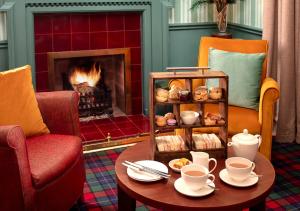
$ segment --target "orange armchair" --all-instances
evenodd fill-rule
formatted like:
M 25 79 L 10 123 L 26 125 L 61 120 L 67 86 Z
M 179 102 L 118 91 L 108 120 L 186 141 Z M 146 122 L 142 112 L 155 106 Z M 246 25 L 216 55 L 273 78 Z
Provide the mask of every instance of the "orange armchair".
M 250 133 L 257 134 L 261 134 L 262 138 L 262 143 L 259 150 L 265 156 L 269 159 L 271 159 L 272 138 L 272 134 L 274 110 L 275 101 L 279 98 L 279 90 L 277 82 L 271 78 L 266 78 L 267 66 L 267 59 L 265 59 L 262 69 L 260 98 L 259 107 L 259 111 L 251 109 L 234 106 L 229 106 L 228 111 L 228 132 L 229 136 L 242 132 L 244 128 L 248 129 Z M 199 48 L 198 61 L 198 66 L 208 66 L 208 62 L 209 48 L 211 47 L 222 50 L 227 51 L 245 53 L 263 53 L 267 54 L 268 50 L 268 44 L 266 40 L 249 40 L 227 39 L 208 37 L 202 37 Z M 215 105 L 207 105 L 204 110 L 214 112 L 218 111 L 218 107 Z M 193 84 L 194 88 L 200 85 L 201 81 L 195 81 Z M 191 109 L 191 105 L 185 105 L 180 109 Z

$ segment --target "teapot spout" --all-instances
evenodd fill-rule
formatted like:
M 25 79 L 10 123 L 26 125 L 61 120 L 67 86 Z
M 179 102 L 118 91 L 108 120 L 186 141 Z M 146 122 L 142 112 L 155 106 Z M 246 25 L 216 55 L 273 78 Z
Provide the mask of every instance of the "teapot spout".
M 238 144 L 239 143 L 232 142 L 228 142 L 227 145 L 229 147 L 233 146 L 237 146 Z

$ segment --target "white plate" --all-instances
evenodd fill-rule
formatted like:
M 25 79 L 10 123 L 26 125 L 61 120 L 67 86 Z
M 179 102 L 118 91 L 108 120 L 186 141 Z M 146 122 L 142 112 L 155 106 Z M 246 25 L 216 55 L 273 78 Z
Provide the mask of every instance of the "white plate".
M 179 160 L 181 159 L 174 159 L 172 160 L 168 163 L 168 164 L 170 168 L 176 172 L 179 172 L 180 174 L 181 170 L 181 169 L 174 167 L 174 163 Z M 190 160 L 188 164 L 192 164 L 192 163 Z
M 222 181 L 230 185 L 237 187 L 248 187 L 253 185 L 257 183 L 259 178 L 256 176 L 251 176 L 247 179 L 244 181 L 239 182 L 232 179 L 228 176 L 228 173 L 226 169 L 224 169 L 220 171 L 219 175 Z M 256 175 L 255 172 L 250 173 Z
M 187 196 L 194 197 L 200 197 L 208 195 L 214 191 L 214 189 L 206 185 L 202 188 L 196 191 L 189 189 L 185 184 L 182 178 L 181 177 L 177 179 L 174 184 L 175 189 L 180 193 Z M 209 179 L 207 180 L 207 184 L 210 184 L 210 186 L 215 187 L 214 183 Z
M 145 182 L 151 182 L 156 181 L 161 179 L 163 178 L 158 175 L 157 175 L 145 172 L 145 171 L 134 170 L 130 168 L 127 168 L 127 173 L 129 177 L 135 180 Z M 151 160 L 143 160 L 134 162 L 134 163 L 140 164 L 144 166 L 150 167 L 163 172 L 168 173 L 168 170 L 167 166 L 160 162 Z

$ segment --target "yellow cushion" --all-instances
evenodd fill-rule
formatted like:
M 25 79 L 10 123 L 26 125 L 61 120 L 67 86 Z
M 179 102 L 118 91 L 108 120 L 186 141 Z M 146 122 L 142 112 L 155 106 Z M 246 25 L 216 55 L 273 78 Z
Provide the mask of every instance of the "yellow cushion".
M 35 97 L 35 93 L 32 85 L 31 68 L 28 64 L 26 66 L 14 69 L 8 71 L 0 72 L 0 88 L 1 92 L 0 99 L 0 125 L 20 125 L 22 128 L 26 136 L 40 135 L 41 134 L 50 133 L 47 127 L 44 123 Z

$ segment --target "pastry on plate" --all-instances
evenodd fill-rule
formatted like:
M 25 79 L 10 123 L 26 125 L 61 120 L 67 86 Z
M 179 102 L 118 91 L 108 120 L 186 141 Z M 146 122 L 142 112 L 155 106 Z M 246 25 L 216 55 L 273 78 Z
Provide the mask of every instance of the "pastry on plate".
M 206 87 L 204 86 L 199 86 L 199 88 L 198 86 L 194 92 L 193 99 L 196 101 L 200 101 L 209 99 L 208 98 L 208 92 Z
M 169 96 L 168 94 L 169 99 L 176 100 L 180 99 L 179 98 L 179 92 L 181 89 L 181 88 L 174 85 L 172 85 L 170 90 L 169 91 Z
M 190 161 L 188 159 L 184 158 L 181 158 L 177 160 L 173 165 L 173 167 L 180 169 L 184 166 L 189 164 Z
M 164 116 L 167 120 L 170 119 L 175 119 L 175 115 L 173 113 L 169 112 L 170 113 L 166 113 Z
M 166 126 L 167 122 L 166 118 L 162 116 L 157 115 L 156 118 L 156 125 L 161 127 Z
M 156 101 L 161 102 L 166 102 L 168 99 L 169 91 L 165 89 L 159 88 L 157 88 L 156 91 L 156 95 L 155 97 Z
M 212 99 L 217 100 L 222 98 L 222 89 L 219 87 L 211 87 L 209 90 L 209 97 Z
M 176 119 L 168 119 L 167 121 L 167 125 L 172 126 L 176 125 L 176 121 L 177 123 Z

